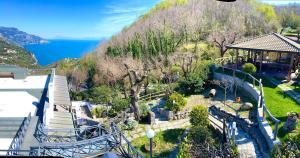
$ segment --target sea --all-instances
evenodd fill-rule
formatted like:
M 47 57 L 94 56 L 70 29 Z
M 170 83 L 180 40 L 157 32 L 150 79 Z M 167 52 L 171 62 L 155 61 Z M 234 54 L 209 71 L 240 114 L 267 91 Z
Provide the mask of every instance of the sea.
M 103 40 L 69 40 L 58 39 L 54 40 L 48 40 L 48 43 L 39 44 L 35 44 L 25 45 L 24 48 L 28 50 L 30 52 L 34 54 L 38 62 L 41 66 L 46 66 L 52 64 L 65 58 L 79 58 L 86 54 L 87 53 L 93 52 L 102 41 Z

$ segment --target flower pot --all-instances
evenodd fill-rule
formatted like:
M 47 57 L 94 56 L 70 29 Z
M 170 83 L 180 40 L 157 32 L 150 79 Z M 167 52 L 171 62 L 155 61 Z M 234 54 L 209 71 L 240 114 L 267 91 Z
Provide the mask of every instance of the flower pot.
M 237 97 L 236 100 L 237 103 L 240 103 L 241 102 L 241 98 L 239 97 Z

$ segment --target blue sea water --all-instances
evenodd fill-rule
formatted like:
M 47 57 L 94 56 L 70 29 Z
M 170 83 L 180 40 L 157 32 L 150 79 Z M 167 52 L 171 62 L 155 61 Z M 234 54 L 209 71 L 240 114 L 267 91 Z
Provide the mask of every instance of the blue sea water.
M 96 49 L 99 44 L 102 40 L 47 40 L 50 42 L 43 44 L 33 44 L 23 46 L 29 51 L 34 54 L 37 59 L 39 64 L 43 66 L 45 66 L 51 64 L 60 60 L 64 58 L 78 58 L 82 56 L 87 53 L 91 52 Z

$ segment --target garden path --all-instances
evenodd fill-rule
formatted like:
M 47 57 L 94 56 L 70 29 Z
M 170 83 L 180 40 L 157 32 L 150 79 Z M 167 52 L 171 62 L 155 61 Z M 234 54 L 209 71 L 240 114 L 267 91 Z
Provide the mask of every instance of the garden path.
M 245 132 L 239 127 L 237 127 L 237 135 L 235 137 L 235 142 L 237 146 L 241 158 L 261 158 L 263 157 L 259 149 L 259 147 L 255 140 Z
M 286 85 L 274 79 L 274 78 L 269 77 L 267 78 L 271 81 L 270 82 L 277 86 L 292 98 L 299 104 L 300 104 L 300 94 L 292 89 Z

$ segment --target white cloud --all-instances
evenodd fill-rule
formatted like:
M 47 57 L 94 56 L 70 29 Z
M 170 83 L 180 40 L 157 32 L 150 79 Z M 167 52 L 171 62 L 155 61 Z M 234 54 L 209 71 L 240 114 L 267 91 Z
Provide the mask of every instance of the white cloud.
M 133 6 L 123 5 L 125 6 L 117 5 L 108 5 L 104 8 L 106 8 L 104 12 L 105 16 L 101 19 L 95 28 L 101 37 L 109 37 L 115 34 L 120 31 L 126 26 L 130 25 L 132 23 L 141 15 L 146 12 L 149 8 L 142 6 L 137 7 Z

